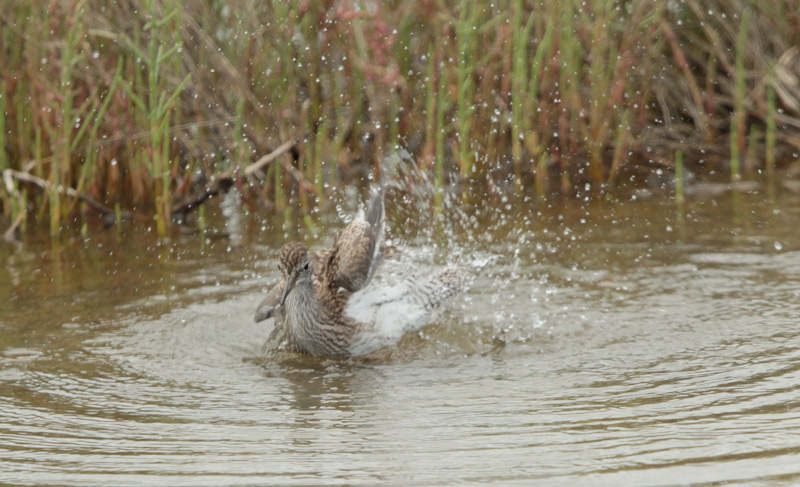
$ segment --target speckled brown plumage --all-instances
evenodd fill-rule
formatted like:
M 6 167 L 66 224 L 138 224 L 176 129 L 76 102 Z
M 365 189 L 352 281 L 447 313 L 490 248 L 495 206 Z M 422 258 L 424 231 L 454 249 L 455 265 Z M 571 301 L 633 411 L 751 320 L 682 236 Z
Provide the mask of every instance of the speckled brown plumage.
M 256 321 L 276 316 L 276 326 L 267 344 L 283 343 L 284 348 L 313 355 L 338 357 L 368 353 L 396 340 L 404 333 L 427 323 L 431 311 L 445 299 L 457 291 L 460 283 L 447 271 L 431 278 L 410 281 L 391 291 L 394 297 L 386 301 L 380 289 L 376 300 L 375 292 L 365 290 L 383 256 L 382 238 L 384 223 L 383 194 L 380 190 L 371 204 L 365 220 L 352 222 L 338 235 L 331 248 L 318 252 L 310 252 L 303 243 L 289 242 L 283 246 L 279 255 L 279 268 L 282 274 L 282 281 L 271 290 L 257 311 Z M 358 309 L 348 309 L 355 292 Z M 403 322 L 406 313 L 411 317 Z M 362 318 L 354 318 L 351 311 Z
M 287 347 L 292 350 L 313 355 L 338 356 L 348 355 L 347 351 L 353 334 L 357 333 L 358 324 L 345 316 L 344 307 L 350 292 L 336 284 L 336 279 L 339 268 L 338 262 L 342 247 L 336 243 L 319 271 L 315 273 L 309 266 L 309 254 L 304 245 L 296 242 L 290 242 L 283 246 L 280 257 L 281 269 L 289 286 L 284 292 L 283 300 Z
M 333 248 L 338 246 L 337 269 L 333 284 L 352 293 L 364 287 L 382 260 L 384 249 L 380 242 L 384 229 L 384 215 L 383 190 L 381 189 L 372 201 L 365 220 L 356 220 L 350 223 L 337 237 L 332 248 L 315 251 L 310 251 L 303 246 L 310 259 L 313 272 L 318 275 L 331 255 Z M 273 286 L 259 305 L 254 318 L 256 323 L 275 316 L 286 281 L 283 278 Z M 297 257 L 296 253 L 301 251 L 297 242 L 290 242 L 281 249 L 279 256 L 279 263 Z

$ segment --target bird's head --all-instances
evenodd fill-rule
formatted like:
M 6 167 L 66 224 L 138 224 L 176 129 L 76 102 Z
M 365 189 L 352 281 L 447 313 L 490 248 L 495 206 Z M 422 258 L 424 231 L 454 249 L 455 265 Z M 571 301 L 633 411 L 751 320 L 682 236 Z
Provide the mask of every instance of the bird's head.
M 310 283 L 312 278 L 312 270 L 310 258 L 307 247 L 304 244 L 296 242 L 289 242 L 282 247 L 279 257 L 279 269 L 283 276 L 285 285 L 279 304 L 283 305 L 290 292 L 294 289 L 296 285 Z

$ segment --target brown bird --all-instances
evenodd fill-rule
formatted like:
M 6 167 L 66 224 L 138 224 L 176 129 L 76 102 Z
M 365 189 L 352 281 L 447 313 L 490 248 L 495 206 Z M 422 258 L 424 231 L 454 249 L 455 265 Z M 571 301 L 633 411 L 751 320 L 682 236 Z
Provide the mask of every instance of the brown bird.
M 282 247 L 279 257 L 279 268 L 282 274 L 282 282 L 272 289 L 256 311 L 256 322 L 274 315 L 279 321 L 268 342 L 284 341 L 288 349 L 313 355 L 337 357 L 363 355 L 397 342 L 405 333 L 419 329 L 430 321 L 433 310 L 460 289 L 463 282 L 458 269 L 450 269 L 427 279 L 413 277 L 396 286 L 385 288 L 370 286 L 371 279 L 383 256 L 383 244 L 384 212 L 383 191 L 379 190 L 371 204 L 365 220 L 354 221 L 336 238 L 332 248 L 312 253 L 302 243 L 290 242 Z
M 355 292 L 362 288 L 371 278 L 382 259 L 384 249 L 382 245 L 384 222 L 383 190 L 381 188 L 372 203 L 366 221 L 357 219 L 350 223 L 337 238 L 337 241 L 346 242 L 339 251 L 339 268 L 335 283 L 349 292 Z M 257 308 L 254 320 L 259 322 L 275 316 L 279 309 L 286 282 L 283 271 L 282 278 L 267 294 Z M 312 269 L 316 274 L 321 275 L 324 266 L 334 249 L 330 248 L 318 251 L 307 251 Z M 279 270 L 282 270 L 281 264 L 286 246 L 283 247 L 279 259 Z

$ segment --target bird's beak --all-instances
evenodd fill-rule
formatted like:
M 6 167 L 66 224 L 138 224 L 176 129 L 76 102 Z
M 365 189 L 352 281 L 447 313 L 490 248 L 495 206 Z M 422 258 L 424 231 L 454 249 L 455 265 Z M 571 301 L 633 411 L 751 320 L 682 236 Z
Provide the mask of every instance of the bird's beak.
M 295 286 L 297 280 L 298 274 L 294 274 L 291 278 L 286 284 L 282 294 L 279 301 L 279 306 L 283 306 L 287 297 L 289 293 Z

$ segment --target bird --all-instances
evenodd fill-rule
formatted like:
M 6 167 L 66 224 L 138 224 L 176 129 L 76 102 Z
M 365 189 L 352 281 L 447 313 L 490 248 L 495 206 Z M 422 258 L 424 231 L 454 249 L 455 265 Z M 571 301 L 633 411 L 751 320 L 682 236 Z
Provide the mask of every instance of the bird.
M 385 223 L 384 190 L 379 188 L 370 205 L 365 218 L 354 220 L 336 237 L 331 248 L 312 252 L 301 242 L 289 242 L 283 245 L 278 258 L 281 281 L 271 289 L 256 311 L 255 321 L 276 317 L 276 326 L 266 343 L 283 343 L 287 349 L 308 355 L 330 357 L 354 357 L 366 355 L 398 342 L 403 335 L 421 328 L 430 322 L 433 312 L 462 289 L 464 281 L 460 267 L 452 267 L 432 276 L 411 275 L 395 286 L 381 287 L 371 281 L 384 256 L 383 236 Z
M 336 239 L 345 243 L 340 251 L 340 267 L 337 283 L 348 291 L 354 292 L 362 288 L 371 278 L 383 257 L 384 249 L 382 242 L 385 218 L 383 200 L 383 190 L 379 189 L 366 219 L 356 219 L 347 226 Z M 281 300 L 286 282 L 282 271 L 280 281 L 273 286 L 258 306 L 253 320 L 257 323 L 273 317 L 280 318 Z M 311 267 L 317 274 L 321 273 L 324 262 L 328 260 L 333 248 L 318 251 L 308 251 Z M 282 321 L 278 325 L 271 335 L 277 335 Z

